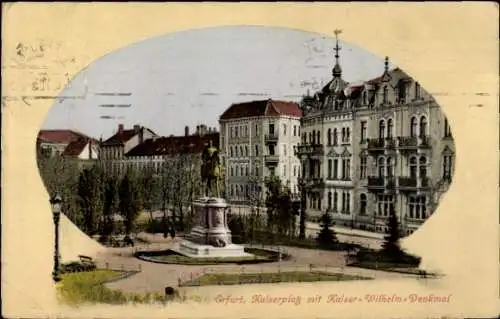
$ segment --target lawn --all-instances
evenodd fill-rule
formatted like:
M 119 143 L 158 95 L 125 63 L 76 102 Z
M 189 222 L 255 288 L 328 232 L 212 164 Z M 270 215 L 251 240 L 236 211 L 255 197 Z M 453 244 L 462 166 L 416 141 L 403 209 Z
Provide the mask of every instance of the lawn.
M 165 296 L 164 294 L 156 293 L 148 293 L 144 294 L 134 293 L 127 293 L 117 290 L 113 290 L 108 288 L 103 285 L 104 283 L 117 278 L 123 275 L 121 272 L 109 270 L 96 270 L 86 272 L 72 273 L 64 274 L 61 282 L 58 283 L 57 288 L 60 299 L 67 304 L 74 306 L 90 303 L 103 303 L 114 304 L 137 303 L 150 303 L 159 302 L 164 303 L 175 298 Z
M 205 274 L 200 277 L 182 284 L 182 286 L 196 286 L 219 285 L 230 285 L 245 284 L 268 283 L 293 282 L 306 282 L 329 281 L 367 280 L 372 278 L 335 273 L 308 271 L 289 271 L 291 272 L 261 273 L 251 273 L 229 274 L 223 273 Z
M 383 253 L 382 251 L 378 251 L 363 249 L 358 252 L 353 262 L 348 263 L 349 266 L 363 268 L 395 272 L 413 274 L 421 274 L 421 270 L 418 269 L 420 262 L 420 258 L 403 252 L 396 258 L 391 258 Z

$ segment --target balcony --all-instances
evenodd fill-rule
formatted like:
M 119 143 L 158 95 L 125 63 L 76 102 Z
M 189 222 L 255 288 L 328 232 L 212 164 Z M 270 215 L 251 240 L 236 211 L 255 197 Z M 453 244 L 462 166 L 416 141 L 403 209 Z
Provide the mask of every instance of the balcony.
M 264 138 L 265 142 L 268 143 L 277 143 L 279 138 L 279 136 L 278 132 L 272 132 L 270 133 L 265 135 Z
M 421 136 L 419 137 L 415 136 L 412 136 L 408 137 L 399 137 L 397 138 L 398 142 L 397 145 L 399 149 L 409 149 L 428 148 L 430 147 L 430 140 L 429 136 Z
M 421 178 L 413 177 L 399 177 L 398 180 L 398 187 L 403 190 L 406 189 L 417 190 L 415 189 L 429 188 L 431 185 L 430 179 L 426 177 Z
M 323 188 L 325 184 L 323 178 L 313 178 L 310 183 L 310 187 L 315 188 Z
M 298 156 L 303 156 L 301 155 L 308 156 L 312 156 L 317 155 L 315 156 L 320 156 L 324 154 L 323 145 L 321 144 L 299 144 L 295 149 L 295 155 Z
M 370 176 L 369 178 L 368 176 L 368 182 L 367 184 L 368 188 L 382 188 L 385 186 L 384 179 L 381 177 Z
M 268 165 L 276 166 L 278 164 L 279 160 L 279 156 L 277 155 L 265 155 L 265 164 Z

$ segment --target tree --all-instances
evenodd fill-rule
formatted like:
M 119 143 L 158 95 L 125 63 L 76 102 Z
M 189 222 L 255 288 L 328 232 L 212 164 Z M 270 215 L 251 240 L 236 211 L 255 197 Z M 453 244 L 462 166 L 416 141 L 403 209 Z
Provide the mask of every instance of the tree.
M 138 189 L 137 184 L 138 179 L 135 171 L 129 169 L 121 181 L 119 189 L 119 206 L 121 214 L 124 218 L 124 222 L 125 230 L 127 237 L 133 231 L 137 217 L 139 216 L 140 210 L 142 206 L 139 187 Z
M 78 181 L 77 191 L 80 208 L 83 215 L 83 230 L 89 235 L 93 235 L 97 232 L 98 228 L 97 226 L 101 216 L 103 208 L 104 186 L 104 175 L 99 165 L 95 165 L 90 168 L 86 168 L 81 171 Z
M 387 222 L 388 229 L 387 234 L 384 238 L 384 241 L 382 247 L 382 253 L 387 257 L 393 260 L 398 260 L 404 254 L 399 245 L 400 234 L 399 222 L 394 210 L 391 205 L 391 210 L 390 215 Z
M 159 189 L 159 200 L 161 205 L 161 209 L 163 213 L 162 222 L 164 229 L 164 237 L 168 237 L 168 220 L 167 215 L 172 199 L 173 188 L 172 185 L 172 181 L 175 170 L 172 159 L 168 157 L 165 157 L 160 172 L 158 185 Z
M 52 155 L 38 146 L 37 149 L 37 165 L 39 169 L 40 176 L 49 195 L 51 197 L 58 193 L 63 200 L 62 208 L 62 212 L 76 225 L 81 228 L 82 227 L 81 220 L 82 220 L 78 203 L 77 188 L 79 173 L 79 168 L 76 160 L 58 155 Z
M 141 197 L 144 209 L 149 213 L 150 221 L 154 220 L 153 219 L 153 210 L 157 199 L 157 195 L 158 181 L 155 177 L 155 171 L 152 163 L 147 163 L 146 167 L 142 170 L 140 180 L 140 185 Z
M 118 192 L 119 188 L 119 179 L 115 176 L 106 176 L 106 180 L 104 189 L 103 212 L 102 225 L 101 230 L 102 240 L 106 241 L 109 236 L 114 232 L 114 215 L 118 213 L 119 209 L 119 196 Z
M 334 223 L 329 213 L 325 212 L 322 216 L 320 220 L 320 225 L 321 229 L 318 233 L 317 240 L 318 243 L 321 248 L 330 248 L 338 242 L 335 231 L 330 227 L 334 227 Z

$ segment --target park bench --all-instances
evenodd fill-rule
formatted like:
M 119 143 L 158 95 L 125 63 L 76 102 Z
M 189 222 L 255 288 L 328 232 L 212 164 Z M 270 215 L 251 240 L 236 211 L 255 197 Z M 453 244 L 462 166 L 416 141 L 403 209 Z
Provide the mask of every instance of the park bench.
M 84 265 L 88 266 L 92 266 L 95 265 L 95 264 L 92 258 L 88 256 L 82 255 L 78 255 L 79 258 L 81 263 Z

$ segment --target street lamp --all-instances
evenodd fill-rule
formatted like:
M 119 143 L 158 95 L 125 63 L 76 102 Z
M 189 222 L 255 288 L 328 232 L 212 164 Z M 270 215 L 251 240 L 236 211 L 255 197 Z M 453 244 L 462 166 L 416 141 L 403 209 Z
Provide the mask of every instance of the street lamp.
M 49 200 L 50 202 L 53 215 L 53 219 L 55 228 L 55 241 L 54 248 L 55 246 L 54 257 L 54 266 L 52 275 L 55 282 L 59 282 L 61 279 L 59 266 L 60 266 L 59 243 L 59 225 L 61 209 L 62 200 L 60 196 L 57 194 Z

